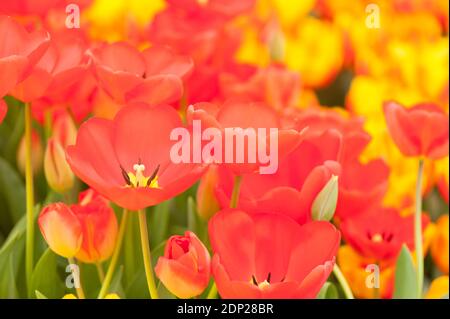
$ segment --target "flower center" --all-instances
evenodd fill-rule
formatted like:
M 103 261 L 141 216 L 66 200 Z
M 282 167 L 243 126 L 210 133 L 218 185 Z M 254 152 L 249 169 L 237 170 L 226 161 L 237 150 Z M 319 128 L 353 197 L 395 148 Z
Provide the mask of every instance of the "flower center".
M 258 288 L 263 290 L 269 287 L 270 287 L 271 275 L 271 273 L 269 272 L 266 280 L 263 281 L 259 283 L 257 281 L 255 275 L 252 275 L 250 282 L 251 283 L 258 287 Z M 284 280 L 283 278 L 282 282 Z
M 373 235 L 371 239 L 373 242 L 378 243 L 383 241 L 383 238 L 381 234 L 377 233 Z
M 158 173 L 160 166 L 159 164 L 154 171 L 149 177 L 144 174 L 146 168 L 144 164 L 143 165 L 139 159 L 139 163 L 133 165 L 134 172 L 126 172 L 124 168 L 121 165 L 122 175 L 126 183 L 126 187 L 138 188 L 140 187 L 159 188 L 157 172 Z

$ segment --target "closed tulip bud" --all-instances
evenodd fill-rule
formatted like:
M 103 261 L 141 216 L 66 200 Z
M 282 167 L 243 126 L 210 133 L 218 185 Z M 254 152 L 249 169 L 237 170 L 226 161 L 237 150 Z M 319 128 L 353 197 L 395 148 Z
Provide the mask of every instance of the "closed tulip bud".
M 164 256 L 160 257 L 155 268 L 156 275 L 171 293 L 180 298 L 189 298 L 197 296 L 201 294 L 207 286 L 210 278 L 210 256 L 208 251 L 201 241 L 197 237 L 194 233 L 187 231 L 184 236 L 176 235 L 169 238 L 166 245 Z
M 53 203 L 43 208 L 38 219 L 38 223 L 42 234 L 50 248 L 52 250 L 59 255 L 67 258 L 74 257 L 80 249 L 83 239 L 82 228 L 78 219 L 69 207 L 63 203 Z
M 32 131 L 31 139 L 32 143 L 32 166 L 34 174 L 38 174 L 42 167 L 43 157 L 44 153 L 41 141 L 39 135 L 34 131 Z M 24 174 L 25 170 L 25 152 L 26 148 L 25 137 L 23 136 L 18 147 L 17 152 L 17 165 L 21 173 Z
M 283 33 L 280 29 L 276 29 L 274 30 L 273 30 L 270 36 L 268 41 L 270 54 L 272 60 L 276 62 L 280 62 L 284 60 L 285 54 L 285 38 Z
M 65 112 L 58 115 L 53 124 L 53 136 L 60 142 L 64 149 L 68 146 L 75 144 L 76 141 L 77 129 L 74 122 L 68 112 Z
M 50 187 L 55 191 L 59 193 L 63 193 L 71 189 L 73 185 L 74 181 L 74 176 L 66 160 L 64 150 L 60 143 L 54 138 L 48 140 L 47 147 L 44 158 L 44 170 L 46 179 Z
M 90 189 L 79 194 L 79 203 L 75 205 L 71 205 L 71 209 L 78 219 L 81 225 L 83 234 L 83 241 L 80 249 L 75 257 L 81 261 L 87 263 L 94 263 L 101 262 L 109 258 L 112 254 L 115 246 L 118 230 L 117 220 L 113 210 L 109 205 L 107 200 L 92 189 Z
M 327 183 L 319 193 L 314 200 L 311 210 L 313 220 L 324 221 L 329 221 L 333 218 L 336 208 L 338 196 L 338 176 L 333 175 Z
M 214 191 L 215 187 L 218 182 L 218 177 L 217 166 L 213 166 L 215 165 L 209 167 L 207 171 L 203 176 L 200 181 L 197 191 L 196 197 L 197 201 L 197 211 L 200 217 L 201 217 L 205 220 L 209 220 L 220 208 L 218 201 L 215 196 Z

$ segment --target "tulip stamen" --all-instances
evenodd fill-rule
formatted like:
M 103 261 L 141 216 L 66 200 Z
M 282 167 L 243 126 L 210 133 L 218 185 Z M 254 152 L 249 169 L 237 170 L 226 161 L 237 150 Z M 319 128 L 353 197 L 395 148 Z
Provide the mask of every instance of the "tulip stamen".
M 157 176 L 157 174 L 160 168 L 160 164 L 158 164 L 158 165 L 152 174 L 149 178 L 147 182 L 147 186 L 150 187 L 151 187 L 152 182 L 154 181 Z
M 130 178 L 124 168 L 120 165 L 122 175 L 127 185 L 129 186 L 131 185 L 131 181 Z
M 271 272 L 269 272 L 266 280 L 269 284 L 270 283 L 271 277 Z
M 139 157 L 138 163 L 133 165 L 134 172 L 129 172 L 127 173 L 125 169 L 120 165 L 122 175 L 126 183 L 126 187 L 138 188 L 141 187 L 159 188 L 158 182 L 158 178 L 157 174 L 159 170 L 160 166 L 159 164 L 150 177 L 146 177 L 144 173 L 146 168 L 142 162 Z
M 258 283 L 255 276 L 253 274 L 252 277 L 252 283 L 256 286 L 258 286 Z

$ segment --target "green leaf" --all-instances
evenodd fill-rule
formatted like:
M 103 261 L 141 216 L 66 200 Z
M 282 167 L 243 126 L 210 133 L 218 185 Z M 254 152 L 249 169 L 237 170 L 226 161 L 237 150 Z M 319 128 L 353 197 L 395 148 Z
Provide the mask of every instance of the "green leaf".
M 207 231 L 207 223 L 198 215 L 197 210 L 196 204 L 193 197 L 189 197 L 187 201 L 187 221 L 188 219 L 187 226 L 188 230 L 194 232 L 201 241 L 206 245 L 208 240 Z
M 187 201 L 187 228 L 191 231 L 195 233 L 198 233 L 198 226 L 196 208 L 194 199 L 190 196 Z
M 37 290 L 35 290 L 36 299 L 48 299 L 46 296 Z
M 56 259 L 56 255 L 48 248 L 41 257 L 36 265 L 31 278 L 31 283 L 29 291 L 29 296 L 31 297 L 35 294 L 31 293 L 38 290 L 50 298 L 60 298 L 64 293 L 64 287 L 61 279 L 58 275 L 57 263 Z
M 404 244 L 397 260 L 395 274 L 395 282 L 393 298 L 398 299 L 413 299 L 418 297 L 417 286 L 416 272 L 413 261 L 412 257 L 407 247 Z
M 150 298 L 147 283 L 143 266 L 137 270 L 134 274 L 133 278 L 131 280 L 127 280 L 127 284 L 125 292 L 125 296 L 128 298 L 137 299 L 146 299 Z M 152 265 L 155 266 L 157 262 L 158 258 L 164 254 L 165 240 L 156 247 L 151 250 L 152 260 Z M 139 256 L 142 261 L 142 254 Z M 140 242 L 139 247 L 140 249 Z
M 157 246 L 168 237 L 168 230 L 170 219 L 170 208 L 172 201 L 168 200 L 158 205 L 151 211 L 148 213 L 150 214 L 149 219 L 150 244 L 152 248 Z
M 17 223 L 20 219 L 24 213 L 26 209 L 25 202 L 25 189 L 21 178 L 17 172 L 7 161 L 0 157 L 0 198 L 4 198 L 4 200 L 8 209 L 9 215 L 13 224 Z
M 322 287 L 319 293 L 316 298 L 319 299 L 338 299 L 339 297 L 338 291 L 336 287 L 333 283 L 329 282 L 326 282 Z
M 146 280 L 145 273 L 143 269 L 142 269 L 137 272 L 136 272 L 134 277 L 131 281 L 127 288 L 125 292 L 126 297 L 130 299 L 149 299 L 150 297 Z
M 121 282 L 123 275 L 123 268 L 125 268 L 121 265 L 116 271 L 114 275 L 109 288 L 108 293 L 115 293 L 119 295 L 123 295 L 124 293 Z
M 24 257 L 25 235 L 25 215 L 15 226 L 11 231 L 0 249 L 0 298 L 10 298 L 17 297 L 18 293 L 18 287 L 16 279 Z

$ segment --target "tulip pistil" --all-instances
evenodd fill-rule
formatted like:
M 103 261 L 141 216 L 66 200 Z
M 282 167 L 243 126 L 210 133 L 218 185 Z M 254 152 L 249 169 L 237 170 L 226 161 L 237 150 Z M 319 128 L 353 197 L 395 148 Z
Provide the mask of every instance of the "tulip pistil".
M 144 164 L 143 165 L 140 159 L 139 162 L 133 165 L 134 172 L 129 172 L 127 173 L 125 169 L 120 165 L 122 175 L 126 183 L 127 187 L 137 188 L 142 187 L 159 188 L 158 181 L 158 173 L 160 166 L 159 164 L 150 176 L 145 176 L 144 172 L 146 168 Z

